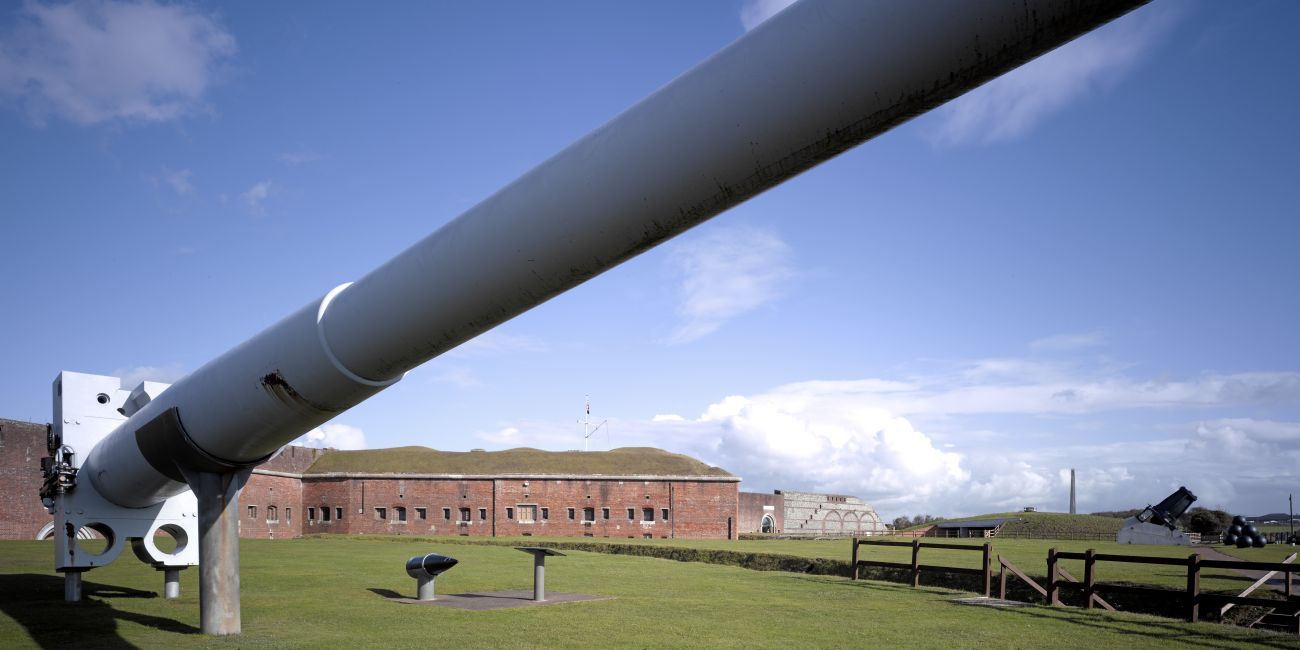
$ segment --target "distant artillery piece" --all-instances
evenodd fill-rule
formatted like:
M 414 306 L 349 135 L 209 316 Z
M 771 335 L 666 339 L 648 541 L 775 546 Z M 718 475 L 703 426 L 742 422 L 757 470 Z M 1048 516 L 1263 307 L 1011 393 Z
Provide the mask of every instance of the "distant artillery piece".
M 1185 487 L 1180 486 L 1178 490 L 1153 507 L 1149 505 L 1138 515 L 1127 518 L 1117 535 L 1117 542 L 1123 544 L 1191 546 L 1191 540 L 1185 533 L 1178 530 L 1176 522 L 1198 498 Z

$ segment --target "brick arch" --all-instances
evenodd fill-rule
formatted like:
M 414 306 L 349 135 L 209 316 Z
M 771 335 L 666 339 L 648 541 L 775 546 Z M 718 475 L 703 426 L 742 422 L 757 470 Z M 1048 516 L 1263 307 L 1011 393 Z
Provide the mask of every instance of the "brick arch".
M 843 530 L 843 520 L 839 512 L 835 511 L 829 511 L 823 521 L 823 530 L 832 531 L 838 531 Z
M 872 511 L 863 514 L 862 519 L 862 523 L 867 525 L 869 528 L 878 530 L 882 527 L 880 519 L 877 513 Z
M 844 513 L 843 520 L 843 530 L 854 531 L 859 530 L 859 518 L 855 513 L 850 512 Z

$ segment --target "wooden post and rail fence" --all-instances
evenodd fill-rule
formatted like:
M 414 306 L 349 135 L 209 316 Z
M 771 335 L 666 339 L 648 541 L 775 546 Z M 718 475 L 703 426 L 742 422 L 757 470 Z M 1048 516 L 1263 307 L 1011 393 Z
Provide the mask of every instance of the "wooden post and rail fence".
M 992 545 L 988 543 L 978 546 L 966 544 L 954 544 L 923 542 L 918 538 L 910 542 L 862 539 L 854 537 L 852 549 L 852 579 L 857 580 L 859 576 L 859 567 L 878 567 L 905 570 L 910 572 L 910 584 L 914 587 L 919 587 L 922 572 L 970 575 L 982 578 L 983 584 L 983 593 L 988 598 L 991 594 L 991 563 Z M 951 567 L 935 565 L 924 565 L 920 563 L 921 548 L 943 549 L 963 551 L 977 551 L 982 552 L 981 568 Z M 878 546 L 911 547 L 911 564 L 905 563 L 860 559 L 859 548 L 866 545 Z
M 1101 595 L 1128 594 L 1175 603 L 1182 608 L 1188 622 L 1199 622 L 1202 605 L 1219 607 L 1220 618 L 1236 605 L 1249 605 L 1273 609 L 1281 607 L 1287 610 L 1283 615 L 1291 632 L 1300 634 L 1300 594 L 1294 593 L 1293 573 L 1300 573 L 1300 565 L 1291 564 L 1298 556 L 1294 553 L 1280 562 L 1264 562 L 1206 559 L 1194 553 L 1184 558 L 1171 558 L 1098 553 L 1093 548 L 1080 552 L 1059 551 L 1052 547 L 1048 550 L 1046 585 L 1041 585 L 1008 560 L 999 555 L 999 598 L 1006 600 L 1008 575 L 1018 578 L 1041 596 L 1050 606 L 1060 606 L 1061 588 L 1080 590 L 1087 609 L 1099 606 L 1112 612 L 1117 609 Z M 917 538 L 910 542 L 863 539 L 854 537 L 852 541 L 852 579 L 859 579 L 859 567 L 879 567 L 908 571 L 911 586 L 920 587 L 922 573 L 970 575 L 982 578 L 984 597 L 992 597 L 992 544 L 974 545 L 924 542 Z M 1174 589 L 1098 582 L 1096 565 L 1102 563 L 1150 564 L 1185 567 L 1187 576 L 1185 589 Z M 1224 569 L 1263 571 L 1267 573 L 1239 595 L 1203 593 L 1201 589 L 1201 572 L 1206 569 Z M 922 549 L 941 549 L 978 552 L 982 554 L 981 569 L 922 564 L 920 558 Z M 859 549 L 864 546 L 911 547 L 911 563 L 862 559 Z M 1255 597 L 1250 594 L 1278 574 L 1284 574 L 1284 601 Z M 1083 580 L 1076 579 L 1060 565 L 1061 560 L 1081 560 L 1084 564 Z

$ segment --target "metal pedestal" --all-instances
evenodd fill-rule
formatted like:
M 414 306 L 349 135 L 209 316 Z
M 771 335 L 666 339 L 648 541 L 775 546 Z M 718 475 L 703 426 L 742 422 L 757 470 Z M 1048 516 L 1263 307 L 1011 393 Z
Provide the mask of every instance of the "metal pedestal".
M 241 630 L 238 507 L 238 495 L 251 472 L 251 468 L 230 473 L 185 472 L 187 481 L 196 496 L 198 506 L 200 573 L 200 627 L 203 634 L 222 635 L 240 634 Z
M 422 577 L 417 579 L 417 599 L 421 601 L 430 601 L 436 599 L 435 588 L 435 577 Z
M 164 568 L 164 598 L 169 599 L 178 599 L 181 593 L 180 586 L 180 568 Z
M 534 595 L 533 600 L 539 602 L 545 601 L 545 558 L 550 555 L 563 556 L 564 554 L 549 548 L 539 547 L 516 547 L 517 549 L 530 554 L 534 556 Z
M 83 593 L 82 578 L 82 571 L 77 571 L 69 570 L 64 573 L 64 583 L 65 591 L 64 596 L 66 602 L 79 602 L 82 598 Z

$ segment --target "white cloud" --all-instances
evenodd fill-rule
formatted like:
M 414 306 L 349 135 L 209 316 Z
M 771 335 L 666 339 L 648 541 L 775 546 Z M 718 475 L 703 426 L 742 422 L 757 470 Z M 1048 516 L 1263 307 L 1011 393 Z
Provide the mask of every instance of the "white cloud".
M 161 366 L 147 366 L 125 367 L 112 370 L 111 375 L 121 378 L 122 387 L 127 390 L 131 390 L 144 381 L 150 381 L 168 384 L 174 383 L 185 376 L 186 372 L 180 364 L 174 363 Z
M 297 151 L 293 152 L 287 152 L 281 153 L 278 157 L 281 162 L 291 166 L 296 166 L 309 163 L 314 162 L 320 159 L 320 155 L 311 151 Z
M 364 432 L 359 428 L 344 424 L 336 424 L 330 423 L 311 430 L 296 440 L 292 444 L 306 447 L 319 448 L 330 448 L 342 450 L 355 450 L 368 448 Z
M 171 120 L 199 109 L 221 61 L 236 51 L 235 39 L 211 17 L 185 4 L 161 4 L 148 0 L 129 2 L 87 0 L 60 4 L 24 3 L 16 25 L 0 36 L 0 97 L 18 101 L 38 124 L 51 114 L 83 126 L 119 119 L 153 122 Z
M 1047 510 L 1065 511 L 1068 501 L 1068 468 L 1078 468 L 1080 512 L 1143 507 L 1186 485 L 1201 497 L 1199 505 L 1231 507 L 1250 513 L 1269 511 L 1276 485 L 1294 483 L 1300 473 L 1300 423 L 1243 417 L 1194 420 L 1153 428 L 1151 434 L 1132 438 L 1076 428 L 1077 417 L 1115 411 L 1122 414 L 1111 422 L 1132 422 L 1127 413 L 1160 410 L 1177 414 L 1189 409 L 1248 410 L 1260 404 L 1286 408 L 1300 403 L 1300 373 L 1248 373 L 1209 375 L 1177 381 L 1149 381 L 1110 369 L 1090 371 L 1023 360 L 1001 359 L 957 364 L 949 372 L 903 380 L 808 381 L 782 385 L 757 394 L 721 397 L 693 419 L 665 413 L 646 420 L 611 420 L 614 447 L 652 446 L 690 455 L 744 477 L 744 490 L 799 489 L 860 495 L 886 516 L 923 513 L 951 516 L 1015 510 L 1031 505 Z M 519 422 L 477 437 L 495 444 L 563 449 L 580 448 L 581 431 L 565 423 Z M 1014 427 L 999 432 L 999 423 Z M 1073 391 L 1069 400 L 1058 394 Z
M 740 20 L 747 32 L 784 9 L 794 3 L 795 0 L 744 0 L 740 12 Z
M 248 209 L 256 214 L 261 212 L 263 201 L 270 196 L 272 189 L 272 182 L 268 180 L 259 182 L 255 184 L 247 191 L 241 194 L 240 197 L 245 203 Z
M 1029 347 L 1035 351 L 1054 352 L 1075 351 L 1104 345 L 1107 337 L 1105 333 L 1100 331 L 1064 333 L 1041 338 L 1030 342 Z
M 447 383 L 462 388 L 476 388 L 482 386 L 483 382 L 477 377 L 471 369 L 457 366 L 450 366 L 442 369 L 440 372 L 433 376 L 433 380 L 440 383 Z
M 164 169 L 162 177 L 165 182 L 175 191 L 177 195 L 183 196 L 188 194 L 193 191 L 192 174 L 189 169 L 185 169 L 177 171 L 168 170 Z
M 517 427 L 510 426 L 494 431 L 477 433 L 476 437 L 492 443 L 507 447 L 517 446 L 521 438 L 520 431 Z
M 501 356 L 521 352 L 544 352 L 548 347 L 544 341 L 536 337 L 524 335 L 512 335 L 496 330 L 490 330 L 464 343 L 448 352 L 445 356 L 464 359 Z
M 936 111 L 937 126 L 930 135 L 934 143 L 945 146 L 972 143 L 986 143 L 1011 139 L 1021 136 L 1052 114 L 1092 92 L 1112 84 L 1137 64 L 1176 20 L 1176 11 L 1161 4 L 1136 12 L 1062 46 L 954 100 Z
M 670 263 L 681 278 L 680 301 L 677 310 L 682 322 L 667 340 L 668 344 L 681 344 L 697 340 L 716 331 L 729 320 L 779 298 L 796 273 L 791 264 L 789 247 L 775 234 L 769 231 L 740 227 L 724 227 L 711 230 L 702 236 L 690 239 L 677 245 L 669 256 Z

